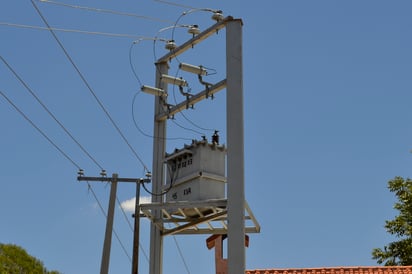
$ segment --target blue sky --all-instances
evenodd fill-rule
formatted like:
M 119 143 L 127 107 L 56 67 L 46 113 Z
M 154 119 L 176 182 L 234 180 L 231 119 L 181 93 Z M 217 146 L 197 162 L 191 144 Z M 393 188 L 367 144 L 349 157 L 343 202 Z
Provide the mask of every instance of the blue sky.
M 155 73 L 154 60 L 166 53 L 163 44 L 146 41 L 131 45 L 140 37 L 174 38 L 179 45 L 190 37 L 185 28 L 158 32 L 163 28 L 172 25 L 189 7 L 218 9 L 243 21 L 246 197 L 262 227 L 261 234 L 252 234 L 247 254 L 247 269 L 267 268 L 375 265 L 370 251 L 393 240 L 383 229 L 384 221 L 397 213 L 391 208 L 395 200 L 386 187 L 387 181 L 396 176 L 410 177 L 412 139 L 411 114 L 412 24 L 410 1 L 232 1 L 176 1 L 177 6 L 158 1 L 84 1 L 66 0 L 59 3 L 124 12 L 151 18 L 142 18 L 73 8 L 35 0 L 36 4 L 50 25 L 55 28 L 130 35 L 134 37 L 119 37 L 56 31 L 57 36 L 97 96 L 145 164 L 152 169 L 152 139 L 140 133 L 153 134 L 153 96 L 138 93 L 141 84 L 154 85 Z M 95 273 L 99 271 L 105 224 L 105 219 L 85 183 L 76 181 L 77 169 L 21 116 L 4 98 L 0 96 L 1 153 L 0 242 L 18 244 L 43 261 L 48 268 L 68 273 Z M 144 175 L 143 166 L 118 134 L 49 32 L 45 30 L 23 28 L 13 24 L 45 27 L 29 0 L 23 1 L 2 1 L 0 12 L 0 54 L 66 128 L 109 173 L 118 173 L 123 177 L 140 177 Z M 97 176 L 101 170 L 79 148 L 33 98 L 4 63 L 0 62 L 0 90 L 89 176 Z M 218 128 L 225 143 L 225 90 L 213 100 L 204 101 L 184 113 L 189 122 L 179 114 L 168 125 L 168 136 L 181 139 L 167 141 L 168 152 L 181 147 L 191 139 L 199 139 L 202 134 L 210 135 Z M 225 67 L 224 32 L 220 32 L 182 56 L 181 61 L 208 67 L 217 71 L 205 80 L 216 82 L 224 78 Z M 214 271 L 214 254 L 206 248 L 204 236 L 176 236 L 190 273 L 206 274 Z M 173 237 L 166 237 L 164 253 L 164 273 L 187 273 Z M 129 273 L 131 266 L 119 243 L 113 238 L 110 273 Z M 129 255 L 132 249 L 132 232 L 118 207 L 114 226 Z M 202 30 L 213 24 L 210 12 L 194 12 L 180 18 L 178 24 L 198 24 Z M 101 183 L 91 183 L 102 205 L 106 210 L 110 187 Z M 132 199 L 135 193 L 133 185 L 121 184 L 117 192 L 120 202 Z M 149 252 L 149 221 L 142 220 L 141 243 L 145 251 Z M 148 261 L 141 255 L 140 272 L 148 274 Z M 195 79 L 188 76 L 193 92 L 200 88 Z M 175 62 L 171 62 L 171 74 L 180 75 Z M 132 72 L 129 56 L 131 51 L 131 60 L 139 79 Z M 135 127 L 132 116 L 132 107 L 139 130 Z M 168 96 L 173 104 L 175 96 Z

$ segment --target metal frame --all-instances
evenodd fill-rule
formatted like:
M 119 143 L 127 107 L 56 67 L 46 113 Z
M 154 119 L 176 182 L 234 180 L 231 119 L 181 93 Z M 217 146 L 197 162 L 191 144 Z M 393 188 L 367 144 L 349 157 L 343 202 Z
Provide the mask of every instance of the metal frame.
M 141 204 L 140 207 L 143 217 L 150 219 L 152 223 L 158 227 L 161 232 L 162 236 L 174 235 L 213 234 L 228 234 L 228 220 L 227 199 L 218 199 L 220 200 L 192 201 L 171 202 L 163 203 L 159 203 Z M 245 229 L 246 233 L 260 233 L 260 225 L 246 201 L 245 202 Z M 188 216 L 184 213 L 184 209 L 189 209 L 194 209 L 198 216 L 195 218 Z M 161 210 L 162 214 L 161 218 L 156 217 L 154 213 L 156 209 Z M 180 215 L 175 215 L 170 213 L 171 210 L 178 211 Z M 173 224 L 173 228 L 168 228 L 163 224 Z

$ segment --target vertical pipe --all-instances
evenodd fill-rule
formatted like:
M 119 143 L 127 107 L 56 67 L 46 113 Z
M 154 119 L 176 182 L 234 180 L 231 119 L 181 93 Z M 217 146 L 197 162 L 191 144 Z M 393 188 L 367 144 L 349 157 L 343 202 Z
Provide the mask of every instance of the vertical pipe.
M 158 194 L 162 192 L 162 188 L 164 184 L 164 176 L 163 163 L 166 147 L 166 120 L 160 121 L 156 121 L 156 115 L 165 113 L 165 99 L 156 95 L 155 100 L 154 124 L 153 159 L 152 193 Z M 150 231 L 150 257 L 149 274 L 162 274 L 163 258 L 163 240 L 160 229 L 152 222 Z M 167 84 L 161 84 L 161 74 L 167 74 L 168 70 L 168 62 L 156 63 L 156 87 L 162 89 L 167 93 Z M 152 195 L 152 202 L 159 203 L 163 203 L 163 196 L 156 195 Z M 155 219 L 161 219 L 161 211 L 157 209 L 153 211 Z
M 105 239 L 104 242 L 100 273 L 103 274 L 108 274 L 109 269 L 110 255 L 112 235 L 115 204 L 116 199 L 117 183 L 118 174 L 113 173 L 112 177 L 110 193 L 109 204 L 106 223 Z
M 136 184 L 136 200 L 135 204 L 134 223 L 134 229 L 133 248 L 132 269 L 132 274 L 138 274 L 139 254 L 139 248 L 140 218 L 140 180 L 138 180 Z
M 227 102 L 227 150 L 227 183 L 228 215 L 228 274 L 236 274 L 245 273 L 245 254 L 244 237 L 245 233 L 244 206 L 245 197 L 244 182 L 244 156 L 243 101 L 243 75 L 242 52 L 242 20 L 234 20 L 228 22 L 226 28 L 226 44 Z

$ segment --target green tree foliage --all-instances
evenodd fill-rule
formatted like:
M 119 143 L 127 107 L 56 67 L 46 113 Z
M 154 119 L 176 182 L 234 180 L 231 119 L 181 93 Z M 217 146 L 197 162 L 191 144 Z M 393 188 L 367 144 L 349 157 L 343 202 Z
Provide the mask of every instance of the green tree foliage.
M 387 232 L 397 237 L 399 240 L 390 243 L 382 248 L 375 248 L 372 252 L 372 258 L 376 260 L 380 264 L 385 264 L 386 266 L 403 265 L 412 265 L 412 180 L 408 178 L 406 180 L 401 177 L 396 177 L 388 182 L 388 189 L 395 194 L 398 200 L 393 207 L 400 213 L 392 220 L 386 221 L 385 226 Z
M 34 257 L 30 256 L 24 249 L 16 245 L 10 244 L 4 244 L 0 243 L 0 273 L 15 274 L 60 274 L 56 271 L 48 271 L 44 266 L 42 262 Z

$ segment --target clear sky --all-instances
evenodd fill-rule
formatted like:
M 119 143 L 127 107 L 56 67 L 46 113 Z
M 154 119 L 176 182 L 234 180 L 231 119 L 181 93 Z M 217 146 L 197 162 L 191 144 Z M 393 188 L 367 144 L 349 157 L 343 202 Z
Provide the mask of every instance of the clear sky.
M 33 1 L 52 28 L 84 31 L 88 33 L 54 31 L 90 88 L 85 84 L 49 31 L 21 26 L 46 27 L 30 1 L 3 0 L 0 5 L 0 54 L 25 84 L 98 163 L 94 163 L 43 108 L 4 63 L 0 62 L 0 90 L 51 140 L 75 162 L 70 162 L 16 110 L 4 97 L 0 95 L 0 124 L 1 128 L 0 157 L 0 242 L 18 244 L 43 261 L 46 267 L 68 273 L 82 274 L 99 272 L 105 225 L 105 219 L 86 183 L 75 180 L 79 165 L 88 176 L 98 176 L 101 165 L 109 174 L 118 173 L 123 177 L 140 177 L 144 175 L 143 163 L 152 169 L 152 139 L 144 135 L 151 135 L 153 130 L 153 96 L 139 93 L 141 84 L 154 85 L 155 75 L 154 61 L 166 53 L 163 42 L 143 41 L 133 44 L 140 37 L 174 38 L 179 45 L 191 37 L 185 28 L 159 30 L 175 24 L 198 24 L 202 30 L 213 24 L 211 13 L 202 11 L 181 15 L 192 7 L 222 9 L 224 14 L 243 19 L 246 198 L 262 227 L 261 234 L 251 234 L 247 257 L 247 269 L 266 268 L 376 265 L 371 258 L 371 250 L 393 240 L 383 228 L 384 221 L 397 214 L 392 208 L 395 199 L 386 187 L 387 181 L 396 176 L 410 177 L 412 164 L 411 88 L 412 57 L 411 16 L 412 2 L 406 0 L 392 1 L 371 0 L 359 1 L 175 1 L 178 5 L 146 0 L 101 1 L 91 0 Z M 178 138 L 167 142 L 168 152 L 219 128 L 225 144 L 225 90 L 211 100 L 204 101 L 168 123 L 168 136 Z M 207 235 L 166 237 L 164 252 L 164 274 L 185 273 L 209 274 L 214 272 L 214 254 L 205 247 Z M 224 30 L 183 55 L 179 61 L 207 67 L 216 72 L 204 79 L 215 83 L 225 77 L 225 34 Z M 129 273 L 131 266 L 130 261 L 117 240 L 113 238 L 110 273 Z M 121 210 L 116 207 L 115 230 L 130 256 L 132 249 L 132 232 Z M 110 187 L 95 181 L 92 186 L 103 208 L 107 208 Z M 135 197 L 134 185 L 119 184 L 118 198 L 122 203 Z M 145 253 L 149 252 L 149 221 L 142 220 L 140 240 Z M 196 78 L 176 70 L 178 62 L 171 61 L 171 74 L 187 77 L 194 93 L 200 89 Z M 134 155 L 90 92 L 96 95 L 139 157 Z M 148 262 L 141 252 L 140 273 L 148 273 Z M 177 90 L 170 90 L 169 102 L 182 99 Z M 125 36 L 104 36 L 95 33 L 129 34 Z M 131 213 L 126 211 L 127 221 L 132 222 Z M 184 263 L 175 244 L 176 240 L 184 259 Z M 86 9 L 74 8 L 68 5 L 94 8 Z M 117 11 L 108 14 L 101 10 Z

